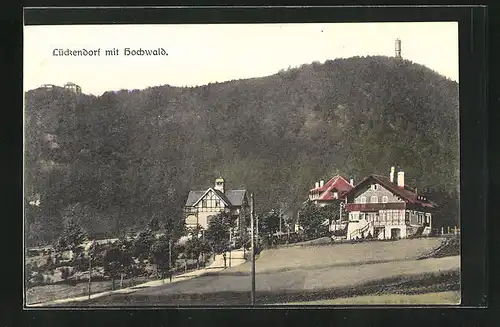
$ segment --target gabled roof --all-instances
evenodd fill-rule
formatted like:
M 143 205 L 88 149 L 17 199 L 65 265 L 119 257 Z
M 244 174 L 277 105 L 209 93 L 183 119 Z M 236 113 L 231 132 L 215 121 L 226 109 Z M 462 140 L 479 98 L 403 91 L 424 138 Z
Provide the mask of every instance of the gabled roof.
M 206 190 L 200 198 L 196 201 L 195 202 L 192 206 L 196 206 L 201 199 L 210 191 L 214 192 L 217 196 L 219 196 L 224 203 L 228 206 L 232 205 L 231 204 L 228 200 L 227 197 L 223 196 L 223 194 L 217 190 L 216 190 L 211 187 L 210 188 Z
M 358 190 L 362 187 L 368 182 L 374 180 L 394 194 L 398 195 L 401 198 L 407 202 L 414 204 L 420 205 L 424 207 L 435 207 L 437 204 L 423 196 L 418 194 L 413 191 L 407 186 L 403 187 L 399 187 L 396 183 L 390 181 L 390 179 L 384 176 L 373 174 L 367 177 L 357 184 L 349 191 L 343 195 L 347 195 Z
M 210 188 L 205 191 L 190 191 L 187 198 L 185 206 L 187 207 L 192 206 L 196 206 L 201 199 L 211 190 L 228 206 L 241 206 L 247 190 L 229 190 L 224 193 L 218 190 Z
M 246 190 L 228 190 L 225 195 L 226 195 L 232 205 L 237 206 L 241 206 L 243 203 L 243 201 L 247 192 Z
M 223 201 L 225 204 L 230 206 L 231 204 L 231 202 L 226 195 L 219 190 L 215 189 L 212 189 Z
M 192 206 L 207 192 L 205 191 L 190 191 L 187 198 L 185 206 Z
M 339 197 L 353 188 L 354 187 L 348 183 L 343 177 L 337 174 L 321 187 L 317 188 L 311 189 L 311 191 L 321 192 L 322 193 L 318 199 L 319 200 L 332 200 L 334 199 L 331 193 L 336 190 L 339 194 Z

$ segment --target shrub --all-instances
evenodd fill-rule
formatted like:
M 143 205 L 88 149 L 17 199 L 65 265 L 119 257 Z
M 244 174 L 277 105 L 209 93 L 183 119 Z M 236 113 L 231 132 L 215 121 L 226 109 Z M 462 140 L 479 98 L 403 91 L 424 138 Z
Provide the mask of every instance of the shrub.
M 38 272 L 36 272 L 32 278 L 31 277 L 31 282 L 32 280 L 33 284 L 39 284 L 44 282 L 44 278 L 43 274 L 42 274 Z

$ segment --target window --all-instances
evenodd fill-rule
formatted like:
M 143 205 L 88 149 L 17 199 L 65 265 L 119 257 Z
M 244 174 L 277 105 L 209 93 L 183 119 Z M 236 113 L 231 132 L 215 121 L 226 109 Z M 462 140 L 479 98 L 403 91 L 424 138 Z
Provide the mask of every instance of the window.
M 219 207 L 220 205 L 220 200 L 215 200 L 215 207 Z
M 407 210 L 405 213 L 405 222 L 408 223 L 410 219 L 409 213 L 410 214 Z
M 376 184 L 372 184 L 371 187 L 372 190 L 377 190 L 378 189 L 378 185 Z
M 376 196 L 371 196 L 370 201 L 372 203 L 378 203 L 378 197 Z
M 383 196 L 382 199 L 383 204 L 384 203 L 388 203 L 388 196 Z
M 360 199 L 360 203 L 365 204 L 366 202 L 366 197 L 362 196 Z
M 205 208 L 207 207 L 207 200 L 202 200 L 202 207 Z
M 337 192 L 333 192 L 333 196 L 335 200 L 336 199 L 338 198 L 338 193 Z

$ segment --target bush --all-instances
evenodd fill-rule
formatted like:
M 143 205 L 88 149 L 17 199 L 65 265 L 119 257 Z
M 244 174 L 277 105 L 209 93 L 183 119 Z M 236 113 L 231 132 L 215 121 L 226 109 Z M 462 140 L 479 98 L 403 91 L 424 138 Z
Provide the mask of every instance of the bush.
M 44 279 L 44 277 L 42 273 L 37 272 L 33 278 L 34 282 L 39 283 L 43 283 Z
M 72 261 L 71 266 L 77 271 L 87 271 L 88 269 L 89 264 L 89 260 L 88 258 L 80 257 Z M 93 265 L 96 263 L 92 262 L 92 266 Z

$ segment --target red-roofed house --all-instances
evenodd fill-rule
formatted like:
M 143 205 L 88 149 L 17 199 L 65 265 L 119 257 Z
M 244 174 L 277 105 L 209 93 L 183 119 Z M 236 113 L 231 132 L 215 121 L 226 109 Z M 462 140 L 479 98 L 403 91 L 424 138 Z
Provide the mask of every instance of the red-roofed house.
M 347 182 L 343 177 L 337 174 L 333 177 L 325 184 L 323 180 L 315 183 L 315 187 L 309 191 L 309 199 L 319 206 L 323 206 L 333 202 L 334 201 L 339 199 L 343 199 L 344 194 L 349 191 L 353 188 L 352 181 L 351 179 L 351 183 Z
M 397 176 L 397 183 L 394 182 L 394 167 L 391 168 L 390 178 L 373 174 L 367 177 L 344 195 L 347 199 L 346 210 L 349 214 L 349 221 L 347 235 L 347 239 L 364 238 L 370 234 L 380 239 L 391 239 L 403 238 L 413 235 L 430 233 L 432 222 L 432 211 L 436 204 L 414 189 L 409 188 L 404 182 L 404 172 L 400 171 Z

